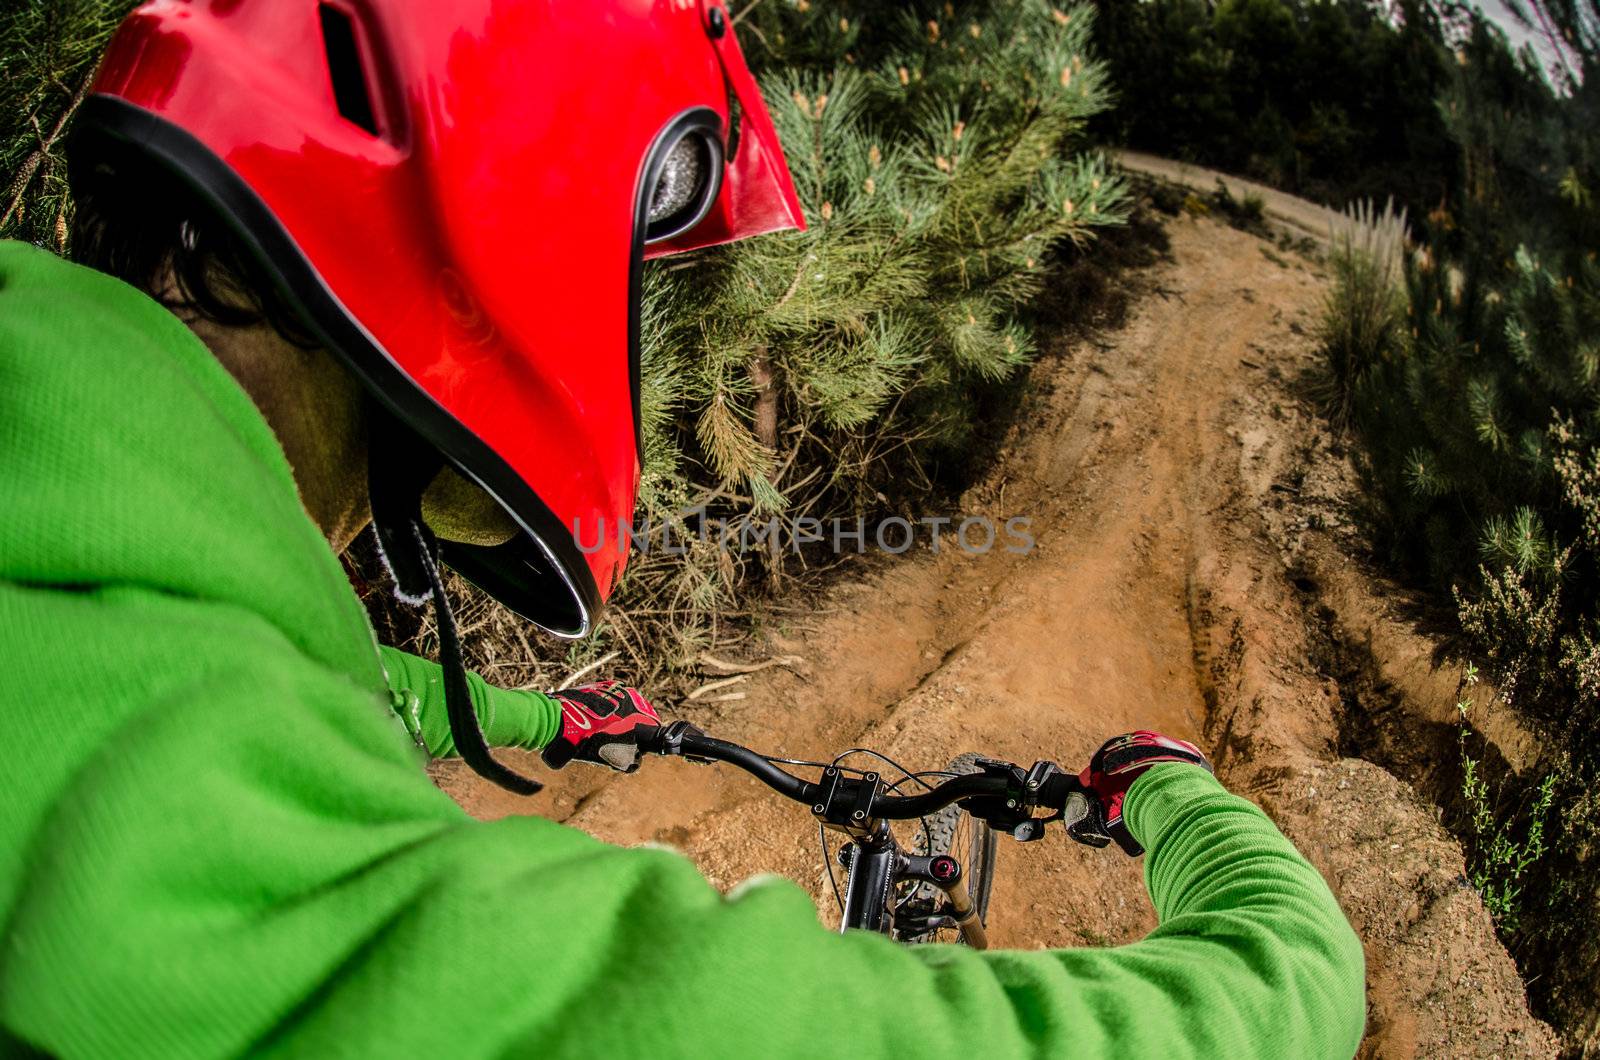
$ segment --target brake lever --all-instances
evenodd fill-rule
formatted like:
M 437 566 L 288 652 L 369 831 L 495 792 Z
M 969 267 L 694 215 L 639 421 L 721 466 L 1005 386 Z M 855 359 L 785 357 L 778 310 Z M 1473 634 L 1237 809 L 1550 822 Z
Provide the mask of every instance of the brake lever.
M 1087 800 L 1076 788 L 1077 778 L 1051 761 L 1038 761 L 1025 772 L 1020 766 L 998 760 L 980 759 L 978 763 L 983 772 L 1004 777 L 1009 783 L 1005 796 L 966 800 L 961 805 L 971 813 L 1020 842 L 1032 842 L 1043 838 L 1048 824 L 1063 820 L 1070 826 L 1083 818 L 1089 811 Z M 1046 816 L 1034 817 L 1031 812 L 1038 807 L 1049 808 L 1061 799 L 1059 810 Z
M 1011 835 L 1020 842 L 1029 842 L 1043 838 L 1048 824 L 1061 820 L 1070 838 L 1080 843 L 1097 848 L 1106 846 L 1110 838 L 1094 825 L 1094 803 L 1082 792 L 1072 792 L 1067 798 L 1064 809 L 1046 817 L 1032 818 L 1017 823 L 1011 830 Z M 1087 827 L 1079 827 L 1085 822 L 1089 822 Z
M 1040 818 L 1032 818 L 1019 822 L 1012 828 L 1010 833 L 1013 838 L 1020 842 L 1032 842 L 1043 838 L 1045 833 L 1045 826 L 1052 821 L 1060 819 L 1060 813 L 1050 817 Z

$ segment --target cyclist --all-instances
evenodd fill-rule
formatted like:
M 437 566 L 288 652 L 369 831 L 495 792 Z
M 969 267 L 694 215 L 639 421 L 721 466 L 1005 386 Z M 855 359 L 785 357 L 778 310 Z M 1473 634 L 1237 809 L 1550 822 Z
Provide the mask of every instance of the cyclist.
M 414 746 L 455 754 L 514 791 L 538 786 L 492 759 L 490 744 L 541 748 L 551 766 L 578 759 L 631 769 L 656 712 L 639 692 L 609 683 L 547 695 L 496 689 L 463 670 L 438 565 L 447 563 L 534 621 L 564 636 L 589 630 L 626 557 L 604 526 L 629 517 L 638 475 L 638 279 L 641 259 L 802 223 L 771 123 L 717 0 L 556 4 L 158 0 L 133 14 L 113 42 L 72 143 L 77 266 L 17 243 L 0 246 L 0 728 L 20 765 L 0 800 L 0 1053 L 135 1057 L 235 1055 L 811 1055 L 846 1041 L 861 1054 L 1350 1056 L 1363 1029 L 1362 951 L 1324 883 L 1256 807 L 1223 791 L 1192 746 L 1144 732 L 1108 742 L 1085 769 L 1105 832 L 1131 852 L 1148 848 L 1146 877 L 1162 926 L 1121 949 L 1014 953 L 894 945 L 878 935 L 827 933 L 795 885 L 763 881 L 725 898 L 672 852 L 619 849 L 535 816 L 475 823 L 426 780 Z M 400 593 L 434 602 L 442 664 L 379 648 L 335 556 L 371 518 Z

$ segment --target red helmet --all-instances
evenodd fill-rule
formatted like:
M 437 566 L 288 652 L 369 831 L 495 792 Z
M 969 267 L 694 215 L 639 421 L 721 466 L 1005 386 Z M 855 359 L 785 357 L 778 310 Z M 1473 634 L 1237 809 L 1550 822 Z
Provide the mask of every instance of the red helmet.
M 139 9 L 120 27 L 79 118 L 79 136 L 105 136 L 153 155 L 214 206 L 331 350 L 338 354 L 396 418 L 506 508 L 523 532 L 501 547 L 443 544 L 444 560 L 526 617 L 561 635 L 585 633 L 622 571 L 627 547 L 616 527 L 631 520 L 640 468 L 639 311 L 642 259 L 805 224 L 773 126 L 719 0 L 157 0 Z

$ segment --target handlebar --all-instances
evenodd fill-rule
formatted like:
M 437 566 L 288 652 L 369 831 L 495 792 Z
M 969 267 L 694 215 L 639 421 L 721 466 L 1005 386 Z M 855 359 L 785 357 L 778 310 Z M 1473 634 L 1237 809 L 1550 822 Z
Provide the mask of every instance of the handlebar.
M 1008 762 L 979 759 L 980 772 L 952 777 L 919 794 L 903 796 L 889 793 L 877 773 L 868 771 L 852 777 L 836 766 L 823 767 L 823 777 L 814 783 L 795 776 L 762 755 L 743 746 L 711 737 L 687 722 L 677 721 L 640 738 L 640 751 L 704 762 L 724 762 L 743 769 L 785 797 L 810 806 L 815 817 L 846 830 L 865 829 L 877 821 L 914 819 L 928 816 L 959 802 L 965 810 L 1022 840 L 1041 838 L 1046 822 L 1063 818 L 1071 808 L 1080 818 L 1086 807 L 1085 790 L 1077 778 L 1052 762 L 1039 761 L 1029 770 Z M 1042 818 L 1032 816 L 1035 808 L 1053 812 Z
M 668 743 L 666 734 L 683 725 L 683 731 L 670 740 L 670 749 L 651 746 L 641 739 L 641 750 L 664 755 L 675 755 L 702 762 L 719 761 L 738 766 L 786 797 L 798 802 L 814 802 L 817 785 L 794 776 L 757 753 L 743 746 L 711 737 L 683 722 L 678 722 L 658 731 L 661 742 Z

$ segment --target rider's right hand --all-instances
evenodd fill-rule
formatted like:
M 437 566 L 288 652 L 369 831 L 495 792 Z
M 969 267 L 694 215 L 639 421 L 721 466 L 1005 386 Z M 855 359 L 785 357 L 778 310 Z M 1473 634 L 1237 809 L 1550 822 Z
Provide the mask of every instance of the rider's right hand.
M 1101 847 L 1111 838 L 1130 856 L 1142 854 L 1144 849 L 1126 828 L 1122 812 L 1125 795 L 1136 779 L 1152 766 L 1162 762 L 1190 763 L 1211 771 L 1212 767 L 1201 750 L 1192 743 L 1143 730 L 1109 739 L 1096 753 L 1078 778 L 1091 802 L 1087 814 L 1067 827 L 1074 840 Z

